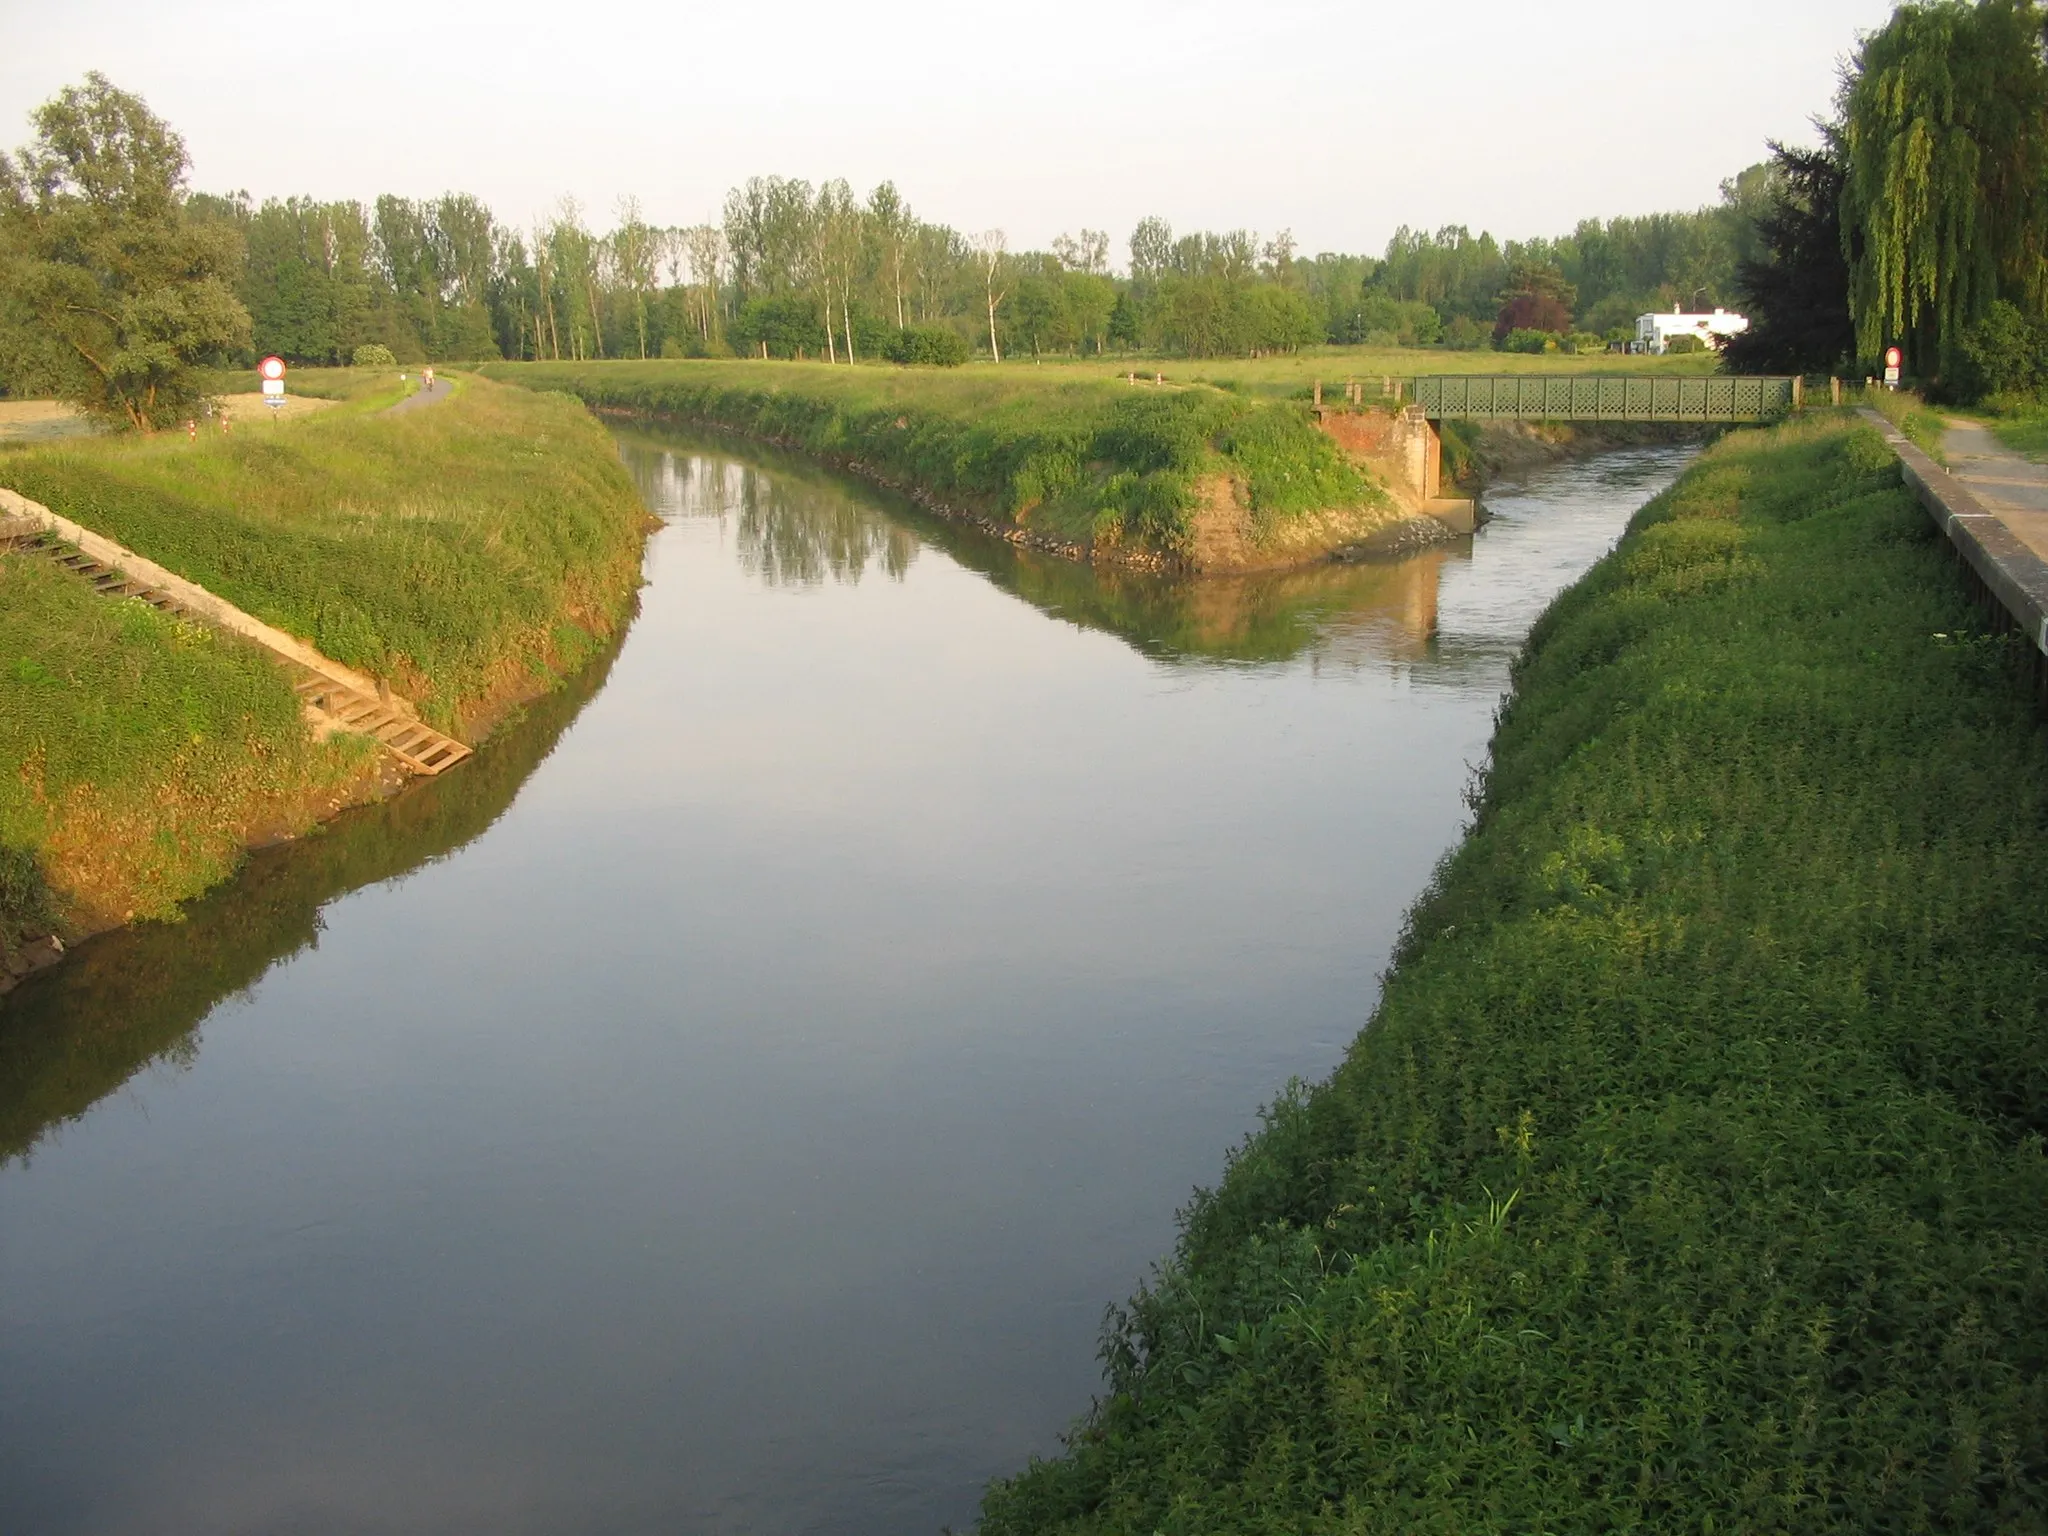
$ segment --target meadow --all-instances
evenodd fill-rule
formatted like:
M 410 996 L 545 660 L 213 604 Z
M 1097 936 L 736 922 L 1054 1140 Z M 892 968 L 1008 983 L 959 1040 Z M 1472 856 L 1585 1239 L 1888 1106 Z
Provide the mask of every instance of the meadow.
M 989 1490 L 983 1536 L 1576 1531 L 2038 1532 L 2048 1525 L 2048 929 L 2037 881 L 2048 860 L 2048 730 L 2018 677 L 2017 641 L 1994 634 L 1875 429 L 1834 412 L 1720 440 L 1539 623 L 1516 670 L 1485 775 L 1471 786 L 1474 827 L 1412 912 L 1375 1014 L 1329 1081 L 1290 1089 L 1183 1215 L 1178 1249 L 1104 1330 L 1107 1393 L 1055 1457 Z

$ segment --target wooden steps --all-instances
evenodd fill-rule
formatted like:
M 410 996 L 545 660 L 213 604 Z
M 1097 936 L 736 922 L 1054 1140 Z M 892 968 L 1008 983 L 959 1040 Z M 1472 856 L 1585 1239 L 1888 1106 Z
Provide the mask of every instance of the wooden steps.
M 432 777 L 474 754 L 469 747 L 411 716 L 397 700 L 369 692 L 316 670 L 296 657 L 273 653 L 292 676 L 295 691 L 308 711 L 333 727 L 370 735 L 414 773 Z M 0 547 L 47 557 L 107 597 L 133 597 L 169 614 L 195 622 L 212 622 L 212 616 L 200 611 L 178 595 L 135 578 L 99 560 L 34 524 L 13 520 L 0 523 Z
M 306 706 L 334 722 L 338 727 L 371 735 L 413 772 L 429 776 L 438 774 L 473 754 L 470 748 L 375 697 L 368 696 L 304 668 L 297 668 L 296 691 Z

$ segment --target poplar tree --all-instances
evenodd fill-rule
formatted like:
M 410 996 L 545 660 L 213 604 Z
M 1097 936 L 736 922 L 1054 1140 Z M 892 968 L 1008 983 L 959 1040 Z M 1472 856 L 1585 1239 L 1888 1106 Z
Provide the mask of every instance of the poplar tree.
M 2043 15 L 2035 0 L 1924 0 L 1902 5 L 1885 27 L 1862 41 L 1843 85 L 1841 134 L 1847 164 L 1840 211 L 1858 348 L 1867 360 L 1895 342 L 1903 347 L 1914 371 L 1939 377 L 1954 365 L 1962 330 L 2002 296 L 2037 314 L 2048 291 L 2048 162 L 2042 137 L 2048 126 L 2048 70 L 2042 55 Z

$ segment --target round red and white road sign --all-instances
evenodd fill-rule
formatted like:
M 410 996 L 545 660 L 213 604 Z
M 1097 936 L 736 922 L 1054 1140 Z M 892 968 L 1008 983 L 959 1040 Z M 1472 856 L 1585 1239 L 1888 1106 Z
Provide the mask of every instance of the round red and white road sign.
M 266 380 L 279 380 L 285 375 L 286 367 L 284 360 L 272 354 L 264 358 L 258 365 L 259 374 Z
M 1885 356 L 1886 367 L 1896 368 L 1902 365 L 1902 351 L 1897 347 L 1892 347 L 1887 349 Z

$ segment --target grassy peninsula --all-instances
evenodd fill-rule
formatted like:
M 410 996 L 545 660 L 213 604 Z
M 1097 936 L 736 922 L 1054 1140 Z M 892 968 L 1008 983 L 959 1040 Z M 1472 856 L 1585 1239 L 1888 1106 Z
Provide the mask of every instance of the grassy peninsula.
M 321 381 L 348 399 L 320 415 L 289 423 L 246 422 L 231 432 L 80 439 L 0 453 L 0 484 L 122 543 L 413 698 L 427 716 L 473 740 L 509 707 L 549 689 L 593 655 L 629 611 L 645 515 L 603 429 L 572 401 L 466 379 L 447 403 L 386 415 L 401 389 L 389 373 Z M 0 554 L 0 759 L 22 768 L 0 779 L 0 957 L 27 932 L 92 930 L 135 917 L 162 917 L 233 870 L 249 843 L 296 831 L 373 789 L 378 763 L 367 740 L 341 735 L 316 742 L 282 670 L 245 643 L 130 600 L 108 600 L 43 558 Z
M 1317 430 L 1303 401 L 1264 399 L 1204 384 L 1130 385 L 1119 378 L 1008 368 L 935 372 L 779 362 L 674 361 L 488 365 L 483 372 L 536 389 L 567 391 L 594 408 L 709 424 L 793 448 L 915 495 L 935 509 L 973 517 L 1003 533 L 1054 551 L 1116 561 L 1228 570 L 1295 564 L 1388 529 L 1406 516 L 1383 487 Z
M 2014 677 L 2009 641 L 1991 635 L 1874 429 L 1832 416 L 1721 440 L 1539 624 L 1519 665 L 1468 836 L 1413 912 L 1377 1013 L 1330 1081 L 1288 1093 L 1185 1216 L 1178 1251 L 1105 1332 L 1109 1392 L 1058 1457 L 990 1489 L 983 1533 L 1091 1533 L 2039 1530 L 2048 1490 L 2048 938 L 2037 882 L 2048 861 L 2048 732 Z

